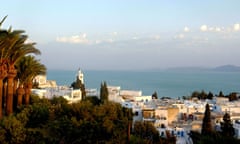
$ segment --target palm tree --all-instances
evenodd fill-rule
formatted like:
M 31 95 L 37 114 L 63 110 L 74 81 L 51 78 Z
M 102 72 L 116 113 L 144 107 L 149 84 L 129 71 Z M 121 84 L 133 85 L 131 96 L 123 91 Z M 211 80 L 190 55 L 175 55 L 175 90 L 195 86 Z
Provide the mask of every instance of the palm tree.
M 18 103 L 17 101 L 18 106 L 22 104 L 23 94 L 25 94 L 25 104 L 28 105 L 29 103 L 30 96 L 32 85 L 33 79 L 38 75 L 42 75 L 46 74 L 46 67 L 37 60 L 32 56 L 24 56 L 26 57 L 22 57 L 16 64 L 18 72 L 17 75 L 20 83 L 17 91 L 18 95 Z M 24 89 L 25 87 L 25 91 Z
M 17 61 L 28 54 L 40 54 L 40 51 L 34 47 L 35 43 L 26 43 L 26 41 L 28 37 L 22 33 L 24 33 L 24 31 L 12 30 L 11 27 L 7 30 L 2 30 L 1 28 L 0 36 L 1 40 L 0 42 L 0 46 L 1 52 L 0 50 L 1 61 L 0 66 L 4 67 L 3 70 L 7 65 L 7 92 L 6 111 L 7 116 L 13 112 L 13 91 L 14 78 L 16 77 L 17 73 L 16 68 L 15 70 L 15 65 Z M 0 88 L 1 86 L 1 81 L 0 83 Z M 2 20 L 1 23 L 3 22 Z
M 0 55 L 1 56 L 0 59 L 0 118 L 1 120 L 3 113 L 2 115 L 2 110 L 3 104 L 2 106 L 3 102 L 3 81 L 5 77 L 6 79 L 7 75 L 7 67 L 4 56 L 2 55 Z M 4 47 L 2 47 L 4 39 L 3 35 L 4 35 L 2 31 L 0 31 L 0 47 L 1 53 L 3 48 Z
M 2 21 L 0 23 L 0 119 L 1 119 L 3 115 L 2 111 L 3 105 L 2 106 L 3 102 L 3 81 L 7 76 L 7 70 L 8 72 L 7 65 L 8 67 L 7 63 L 9 55 L 8 49 L 12 49 L 10 48 L 15 44 L 18 39 L 18 34 L 22 32 L 20 31 L 14 31 L 11 33 L 8 32 L 11 31 L 11 28 L 7 29 L 9 30 L 1 29 L 2 24 L 6 18 L 5 16 Z
M 8 59 L 8 77 L 7 75 L 8 81 L 7 80 L 8 85 L 7 92 L 8 90 L 7 99 L 7 107 L 6 109 L 7 115 L 11 114 L 13 111 L 13 94 L 14 88 L 13 86 L 14 82 L 14 78 L 15 78 L 17 74 L 17 70 L 15 69 L 15 65 L 18 60 L 22 57 L 28 54 L 34 53 L 36 54 L 40 54 L 40 51 L 34 47 L 34 43 L 32 43 L 26 44 L 25 41 L 27 40 L 27 36 L 25 35 L 20 35 L 18 40 L 10 50 L 10 56 Z

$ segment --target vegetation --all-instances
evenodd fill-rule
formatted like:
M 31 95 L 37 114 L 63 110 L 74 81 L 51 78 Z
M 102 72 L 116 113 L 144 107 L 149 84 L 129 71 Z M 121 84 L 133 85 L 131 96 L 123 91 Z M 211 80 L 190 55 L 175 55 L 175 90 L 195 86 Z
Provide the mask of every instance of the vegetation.
M 84 100 L 86 97 L 85 85 L 83 83 L 79 78 L 77 75 L 76 80 L 77 81 L 74 81 L 71 85 L 72 88 L 75 89 L 80 89 L 82 93 L 82 99 Z
M 234 137 L 234 132 L 233 125 L 232 125 L 230 116 L 227 112 L 223 117 L 223 122 L 221 122 L 221 132 L 213 130 L 211 124 L 211 118 L 210 120 L 211 115 L 210 113 L 209 106 L 207 103 L 205 113 L 203 120 L 202 129 L 202 133 L 200 133 L 192 131 L 191 130 L 190 135 L 192 139 L 194 144 L 206 144 L 210 143 L 229 144 L 240 144 L 240 140 Z
M 190 135 L 192 139 L 194 144 L 240 144 L 240 140 L 233 137 L 227 137 L 222 135 L 218 132 L 212 132 L 211 134 L 207 135 L 203 135 L 197 132 L 192 131 L 191 130 Z
M 229 99 L 229 101 L 233 101 L 238 100 L 237 93 L 235 92 L 231 92 L 233 93 L 230 93 L 228 97 Z
M 201 99 L 205 100 L 206 99 L 212 99 L 213 97 L 213 93 L 212 92 L 206 93 L 206 92 L 202 90 L 201 92 L 197 91 L 194 91 L 191 96 L 191 98 L 197 98 L 201 100 Z
M 155 143 L 159 141 L 160 140 L 159 135 L 159 133 L 152 124 L 153 123 L 147 122 L 135 122 L 134 127 L 134 132 L 135 136 L 139 137 L 139 138 L 147 140 L 143 143 Z
M 119 104 L 108 101 L 108 91 L 106 82 L 102 83 L 101 85 L 100 100 L 96 97 L 86 97 L 85 88 L 84 84 L 78 79 L 72 83 L 73 89 L 80 88 L 83 94 L 83 101 L 78 103 L 68 104 L 64 98 L 60 97 L 51 99 L 40 99 L 36 96 L 30 96 L 32 85 L 33 87 L 33 78 L 38 75 L 46 73 L 46 69 L 32 54 L 40 54 L 40 51 L 34 47 L 35 43 L 26 43 L 27 37 L 22 30 L 2 29 L 1 26 L 6 18 L 5 16 L 0 23 L 0 141 L 4 144 L 18 144 L 27 143 L 31 144 L 42 143 L 40 144 L 49 143 L 76 143 L 82 143 L 86 144 L 95 143 L 135 143 L 135 138 L 140 142 L 163 143 L 167 143 L 167 140 L 161 141 L 157 130 L 151 124 L 141 124 L 135 127 L 135 132 L 132 131 L 132 122 L 133 118 L 132 110 L 123 107 Z M 145 136 L 140 135 L 142 132 Z
M 156 90 L 152 95 L 153 100 L 154 99 L 158 99 L 158 96 Z
M 208 134 L 212 133 L 213 129 L 212 131 L 211 116 L 211 114 L 209 106 L 209 104 L 206 104 L 205 112 L 204 115 L 202 125 L 202 132 L 201 130 L 202 135 L 210 135 Z
M 44 99 L 40 99 L 36 96 L 31 96 L 30 103 L 28 106 L 24 106 L 18 107 L 17 111 L 13 115 L 4 117 L 0 122 L 0 139 L 1 143 L 11 144 L 20 143 L 34 143 L 61 143 L 65 144 L 72 143 L 82 143 L 86 144 L 95 143 L 157 143 L 161 144 L 166 143 L 174 143 L 174 138 L 161 138 L 158 132 L 151 123 L 136 122 L 134 126 L 134 132 L 132 129 L 132 110 L 121 106 L 119 103 L 107 102 L 103 104 L 96 104 L 92 98 L 86 98 L 85 100 L 78 103 L 68 104 L 66 100 L 61 97 L 50 99 L 52 100 Z
M 34 77 L 40 74 L 46 74 L 46 67 L 38 61 L 32 54 L 40 54 L 39 50 L 35 48 L 35 43 L 26 43 L 28 38 L 22 30 L 2 29 L 1 27 L 6 17 L 4 17 L 0 24 L 0 142 L 3 144 L 18 144 L 27 143 L 31 144 L 42 143 L 60 143 L 64 144 L 73 143 L 82 143 L 86 144 L 95 143 L 139 143 L 148 143 L 171 144 L 176 143 L 176 138 L 167 132 L 167 138 L 161 138 L 158 132 L 152 123 L 142 122 L 134 122 L 134 130 L 132 127 L 133 117 L 132 110 L 121 106 L 120 104 L 108 101 L 108 91 L 106 82 L 101 84 L 100 93 L 100 100 L 96 97 L 86 97 L 85 86 L 78 77 L 71 85 L 74 89 L 81 89 L 83 97 L 83 101 L 76 103 L 70 104 L 62 97 L 54 98 L 50 100 L 45 98 L 40 99 L 36 96 L 30 96 Z M 211 112 L 207 103 L 202 125 L 202 133 L 192 132 L 190 134 L 194 143 L 198 144 L 207 143 L 240 143 L 237 139 L 233 138 L 234 130 L 231 121 L 230 115 L 226 113 L 221 124 L 221 132 L 217 132 L 212 129 L 211 120 Z M 190 98 L 207 99 L 212 99 L 213 95 L 210 91 L 208 94 L 203 91 L 199 92 L 195 91 Z M 238 100 L 237 93 L 232 93 L 226 96 L 220 91 L 219 96 L 224 97 L 228 97 L 229 101 Z M 155 91 L 151 97 L 157 99 L 158 97 Z
M 101 83 L 100 92 L 100 99 L 102 103 L 107 102 L 108 101 L 108 97 L 109 93 L 108 95 L 107 83 L 105 82 L 103 83 Z
M 223 117 L 223 122 L 221 122 L 221 125 L 222 135 L 230 137 L 233 137 L 235 133 L 234 130 L 230 115 L 227 113 L 225 113 Z
M 35 76 L 39 74 L 44 74 L 46 71 L 46 69 L 39 61 L 35 60 L 33 56 L 26 56 L 32 54 L 40 54 L 39 50 L 35 48 L 35 43 L 28 43 L 26 42 L 28 38 L 24 31 L 20 30 L 14 30 L 10 27 L 9 29 L 4 29 L 1 27 L 6 17 L 4 17 L 0 24 L 0 120 L 4 115 L 12 115 L 13 111 L 17 106 L 22 104 L 22 99 L 25 98 L 25 104 L 28 104 L 29 102 L 30 91 L 32 86 L 32 81 Z M 20 81 L 21 85 L 18 85 L 18 81 Z
M 23 95 L 25 94 L 24 100 L 25 98 L 25 104 L 28 105 L 29 103 L 31 91 L 33 80 L 35 76 L 42 74 L 46 74 L 46 69 L 44 65 L 42 64 L 32 56 L 25 56 L 19 60 L 16 64 L 17 70 L 17 80 L 19 81 L 19 85 L 17 89 L 17 104 L 18 106 L 22 105 L 22 104 Z
M 191 99 L 196 98 L 200 100 L 213 99 L 214 95 L 212 92 L 206 93 L 206 92 L 202 90 L 201 92 L 197 91 L 195 91 L 189 96 L 182 96 L 182 99 L 186 100 L 187 99 Z M 229 101 L 233 101 L 238 100 L 239 96 L 238 98 L 238 93 L 234 92 L 231 93 L 227 95 L 224 95 L 222 91 L 220 91 L 218 95 L 216 95 L 214 96 L 220 97 L 224 97 L 229 99 Z

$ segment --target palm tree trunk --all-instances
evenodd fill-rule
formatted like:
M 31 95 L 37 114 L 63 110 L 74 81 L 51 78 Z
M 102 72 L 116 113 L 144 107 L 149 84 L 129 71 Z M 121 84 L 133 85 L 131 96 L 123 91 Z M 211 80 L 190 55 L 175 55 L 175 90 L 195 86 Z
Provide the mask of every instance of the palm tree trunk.
M 18 97 L 17 98 L 17 106 L 21 106 L 22 104 L 23 96 L 25 92 L 23 86 L 22 85 L 18 87 L 17 92 Z
M 3 115 L 3 80 L 7 75 L 6 66 L 2 65 L 0 67 L 0 119 L 2 119 Z
M 6 106 L 7 92 L 7 81 L 5 80 L 3 80 L 3 107 L 6 111 Z
M 15 78 L 14 81 L 13 90 L 14 88 L 13 94 L 16 95 L 17 93 L 18 83 L 18 79 Z
M 0 119 L 2 119 L 3 113 L 3 79 L 0 78 Z
M 131 124 L 128 119 L 128 130 L 127 135 L 128 143 L 130 143 L 130 139 L 131 133 L 130 135 L 131 129 Z
M 16 109 L 18 105 L 18 97 L 17 92 L 18 84 L 18 80 L 15 76 L 13 87 L 13 105 L 14 109 Z
M 15 69 L 11 69 L 11 67 L 8 72 L 7 81 L 7 85 L 8 83 L 7 88 L 7 99 L 6 110 L 6 114 L 9 115 L 13 113 L 13 90 L 14 78 L 16 77 L 17 71 Z
M 32 87 L 32 83 L 27 83 L 25 86 L 25 104 L 28 105 L 30 100 L 30 96 Z

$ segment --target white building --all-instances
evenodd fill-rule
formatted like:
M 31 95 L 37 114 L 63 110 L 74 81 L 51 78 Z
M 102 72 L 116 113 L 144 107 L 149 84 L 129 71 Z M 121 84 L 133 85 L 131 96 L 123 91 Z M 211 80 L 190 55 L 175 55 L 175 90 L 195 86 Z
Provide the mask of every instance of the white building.
M 37 89 L 32 89 L 32 93 L 37 95 L 41 98 L 45 97 L 46 98 L 50 99 L 54 97 L 58 97 L 62 96 L 64 98 L 70 103 L 72 103 L 76 102 L 81 101 L 82 97 L 82 94 L 80 89 L 73 90 L 72 88 L 64 87 L 53 87 L 53 88 Z
M 142 96 L 142 91 L 130 90 L 121 90 L 119 94 L 119 95 L 124 96 Z
M 108 100 L 111 101 L 121 103 L 123 101 L 121 96 L 120 95 L 120 88 L 121 90 L 120 86 L 109 86 L 107 87 L 108 91 L 108 95 L 109 93 L 108 98 Z
M 168 111 L 167 107 L 159 107 L 155 109 L 155 119 L 156 119 L 154 124 L 156 128 L 157 127 L 161 127 L 164 128 L 164 127 L 168 127 Z
M 84 90 L 86 91 L 86 96 L 98 96 L 99 95 L 97 89 L 88 89 Z
M 37 95 L 41 98 L 43 97 L 51 99 L 51 98 L 56 97 L 62 96 L 63 97 L 70 103 L 78 102 L 78 101 L 82 100 L 82 93 L 80 89 L 74 89 L 64 86 L 57 86 L 56 82 L 55 81 L 51 81 L 47 80 L 47 77 L 43 75 L 39 75 L 34 78 L 34 82 L 37 82 L 42 89 L 32 89 L 32 93 Z M 79 68 L 77 75 L 77 77 L 82 81 L 80 82 L 84 83 L 84 75 L 80 69 Z
M 142 91 L 126 90 L 120 90 L 119 94 L 122 98 L 123 99 L 128 101 L 129 99 L 129 101 L 142 102 L 148 102 L 152 101 L 152 96 L 144 96 L 142 95 Z
M 53 87 L 57 87 L 57 85 L 56 81 L 51 80 L 47 80 L 47 76 L 45 75 L 39 75 L 37 76 L 33 79 L 34 84 L 35 83 L 38 83 L 38 87 L 43 88 Z
M 77 75 L 78 79 L 82 82 L 83 85 L 84 83 L 84 75 L 80 68 L 79 69 Z
M 236 120 L 233 124 L 233 127 L 235 131 L 235 137 L 239 139 L 240 139 L 240 120 Z

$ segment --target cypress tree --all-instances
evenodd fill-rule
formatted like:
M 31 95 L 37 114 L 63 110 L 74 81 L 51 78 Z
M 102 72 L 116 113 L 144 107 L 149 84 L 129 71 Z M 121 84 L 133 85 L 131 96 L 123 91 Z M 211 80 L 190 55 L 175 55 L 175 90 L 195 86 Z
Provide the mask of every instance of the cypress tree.
M 103 104 L 105 102 L 108 101 L 108 97 L 109 93 L 108 95 L 108 90 L 106 82 L 102 83 L 101 82 L 100 95 L 100 99 Z
M 158 99 L 158 96 L 156 90 L 152 95 L 152 99 Z
M 220 97 L 224 97 L 224 95 L 222 91 L 220 91 L 218 96 Z
M 224 136 L 228 136 L 233 137 L 235 133 L 234 131 L 233 124 L 232 124 L 230 115 L 228 113 L 224 113 L 226 114 L 223 116 L 223 122 L 221 122 L 221 127 L 222 133 Z
M 207 135 L 212 133 L 212 129 L 211 118 L 211 114 L 209 106 L 209 104 L 206 104 L 206 106 L 203 120 L 202 125 L 202 132 L 201 130 L 202 135 Z

